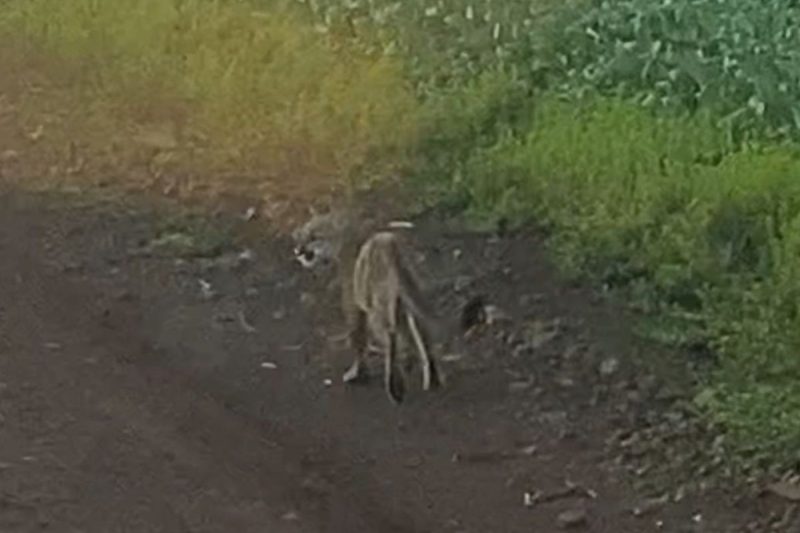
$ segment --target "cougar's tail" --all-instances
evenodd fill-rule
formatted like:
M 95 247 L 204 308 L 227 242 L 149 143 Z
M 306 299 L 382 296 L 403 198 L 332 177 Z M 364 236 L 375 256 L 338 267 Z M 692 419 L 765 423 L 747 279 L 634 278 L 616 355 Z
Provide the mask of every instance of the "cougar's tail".
M 414 314 L 431 323 L 442 323 L 437 314 L 430 306 L 428 300 L 424 297 L 416 279 L 407 263 L 407 259 L 401 253 L 396 243 L 392 240 L 391 252 L 393 261 L 397 268 L 397 272 L 401 286 L 400 295 L 403 304 Z M 462 305 L 457 325 L 453 323 L 450 327 L 455 326 L 465 333 L 479 324 L 486 322 L 486 300 L 484 295 L 480 294 L 472 297 Z M 452 323 L 451 319 L 445 323 Z

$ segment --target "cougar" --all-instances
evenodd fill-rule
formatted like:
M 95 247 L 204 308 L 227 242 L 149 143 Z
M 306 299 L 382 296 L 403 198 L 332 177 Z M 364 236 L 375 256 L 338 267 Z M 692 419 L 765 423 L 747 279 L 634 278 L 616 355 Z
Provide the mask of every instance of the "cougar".
M 350 346 L 354 353 L 354 361 L 341 378 L 347 384 L 368 378 L 365 360 L 371 346 L 384 356 L 384 387 L 391 401 L 396 404 L 402 403 L 405 393 L 405 378 L 398 362 L 398 333 L 415 346 L 421 365 L 423 391 L 443 386 L 443 379 L 433 351 L 434 338 L 438 338 L 442 344 L 448 345 L 485 320 L 485 304 L 483 295 L 474 296 L 461 306 L 459 315 L 454 320 L 442 318 L 435 312 L 421 288 L 417 273 L 413 267 L 408 242 L 401 229 L 409 229 L 414 226 L 406 222 L 394 222 L 376 230 L 367 227 L 359 228 L 353 217 L 344 212 L 333 211 L 323 215 L 315 215 L 303 226 L 294 232 L 295 256 L 305 268 L 315 268 L 322 264 L 337 265 L 339 272 L 343 310 L 347 321 Z

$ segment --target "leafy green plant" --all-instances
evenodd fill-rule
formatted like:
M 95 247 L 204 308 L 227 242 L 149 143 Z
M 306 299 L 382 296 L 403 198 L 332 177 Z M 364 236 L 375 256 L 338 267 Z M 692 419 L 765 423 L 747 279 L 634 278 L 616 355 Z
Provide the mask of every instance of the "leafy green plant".
M 713 109 L 737 137 L 748 137 L 757 132 L 780 135 L 800 133 L 800 34 L 798 27 L 800 8 L 794 0 L 770 0 L 759 2 L 744 0 L 715 1 L 697 0 L 598 0 L 566 28 L 564 39 L 556 44 L 557 52 L 551 64 L 559 70 L 562 91 L 594 90 L 609 94 L 635 97 L 641 104 L 688 110 Z
M 370 51 L 379 50 L 383 53 L 407 58 L 409 75 L 421 97 L 435 95 L 438 90 L 468 82 L 483 71 L 494 69 L 514 69 L 517 77 L 527 80 L 541 77 L 544 64 L 537 56 L 548 47 L 560 28 L 559 21 L 576 6 L 584 4 L 584 0 L 512 0 L 501 2 L 489 0 L 300 0 L 321 28 L 353 39 Z
M 462 188 L 474 215 L 481 217 L 506 216 L 519 221 L 531 219 L 550 228 L 552 248 L 563 267 L 600 285 L 624 291 L 649 317 L 639 331 L 662 342 L 713 349 L 719 360 L 700 402 L 731 432 L 739 449 L 765 457 L 784 458 L 800 443 L 800 401 L 792 394 L 799 393 L 800 367 L 796 355 L 800 349 L 800 181 L 800 152 L 790 145 L 732 151 L 727 137 L 709 117 L 667 118 L 629 102 L 593 98 L 567 102 L 552 97 L 540 101 L 525 138 L 509 137 L 473 155 Z M 761 417 L 770 410 L 781 415 L 768 421 Z

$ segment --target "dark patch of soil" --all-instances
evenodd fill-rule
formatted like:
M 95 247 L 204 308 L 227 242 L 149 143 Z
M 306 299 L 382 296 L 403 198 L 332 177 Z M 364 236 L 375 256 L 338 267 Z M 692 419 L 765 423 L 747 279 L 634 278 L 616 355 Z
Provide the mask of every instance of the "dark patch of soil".
M 779 502 L 734 497 L 714 488 L 632 513 L 652 494 L 637 491 L 608 441 L 662 409 L 652 383 L 645 387 L 633 361 L 642 349 L 631 337 L 622 312 L 559 280 L 546 262 L 540 239 L 526 234 L 500 239 L 487 235 L 450 232 L 433 216 L 421 221 L 417 231 L 425 253 L 425 271 L 462 292 L 483 291 L 513 319 L 478 332 L 467 357 L 443 363 L 448 382 L 444 390 L 425 394 L 415 385 L 401 407 L 390 405 L 378 381 L 347 389 L 339 382 L 350 356 L 336 338 L 343 330 L 337 295 L 324 277 L 316 277 L 292 261 L 289 242 L 250 236 L 216 257 L 180 257 L 142 247 L 154 241 L 163 216 L 155 210 L 121 204 L 86 207 L 11 191 L 0 199 L 0 532 L 331 532 L 352 533 L 471 532 L 478 533 L 553 532 L 565 527 L 597 532 L 770 531 L 764 522 L 784 511 Z M 800 524 L 789 519 L 777 531 L 799 531 Z M 446 306 L 454 292 L 441 290 L 441 302 Z M 238 256 L 246 246 L 255 259 Z

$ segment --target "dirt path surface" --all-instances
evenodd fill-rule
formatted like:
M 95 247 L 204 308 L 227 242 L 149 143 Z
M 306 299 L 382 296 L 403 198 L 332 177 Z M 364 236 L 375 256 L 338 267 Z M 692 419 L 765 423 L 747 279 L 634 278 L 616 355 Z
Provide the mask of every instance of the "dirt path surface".
M 599 532 L 759 531 L 768 506 L 750 498 L 736 503 L 718 491 L 659 505 L 640 517 L 631 512 L 646 496 L 635 492 L 606 443 L 637 420 L 649 400 L 634 395 L 637 381 L 624 362 L 633 349 L 620 314 L 577 289 L 566 287 L 549 271 L 536 238 L 445 234 L 437 220 L 421 221 L 419 235 L 426 248 L 427 270 L 460 286 L 484 291 L 514 318 L 510 325 L 492 327 L 478 336 L 468 357 L 446 363 L 447 389 L 426 395 L 413 388 L 403 407 L 391 406 L 378 383 L 345 389 L 338 380 L 349 359 L 346 349 L 333 340 L 343 330 L 335 292 L 291 261 L 288 242 L 251 239 L 212 259 L 177 258 L 174 254 L 140 252 L 161 230 L 160 216 L 139 207 L 85 207 L 15 192 L 0 195 L 0 532 L 298 532 L 375 533 L 448 532 L 479 533 L 556 532 L 563 528 Z M 800 524 L 784 522 L 781 531 L 800 531 Z M 563 491 L 567 481 L 578 485 L 570 495 Z M 255 260 L 240 254 L 246 244 Z

